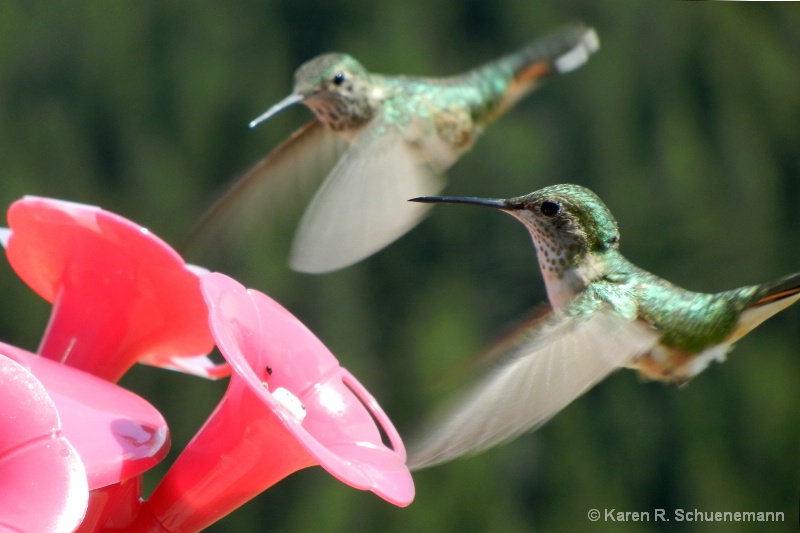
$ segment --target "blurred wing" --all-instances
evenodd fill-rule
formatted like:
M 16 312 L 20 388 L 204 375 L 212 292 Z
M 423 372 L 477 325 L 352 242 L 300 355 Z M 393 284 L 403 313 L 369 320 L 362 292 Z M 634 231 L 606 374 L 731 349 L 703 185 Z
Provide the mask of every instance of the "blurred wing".
M 349 150 L 340 160 L 316 194 L 304 215 L 294 239 L 290 261 L 291 268 L 300 272 L 322 273 L 346 267 L 380 250 L 413 228 L 429 209 L 430 205 L 408 202 L 410 198 L 438 193 L 444 186 L 444 178 L 430 166 L 420 162 L 412 147 L 395 132 L 381 130 L 382 134 L 375 134 L 375 127 L 359 135 Z
M 256 228 L 263 230 L 266 223 L 279 212 L 285 212 L 287 207 L 300 202 L 310 194 L 311 189 L 319 184 L 335 165 L 337 161 L 347 149 L 348 143 L 317 120 L 312 120 L 298 130 L 260 161 L 235 183 L 204 215 L 185 242 L 184 248 L 193 248 L 197 245 L 219 246 L 221 238 L 226 241 L 241 241 Z
M 529 333 L 542 325 L 549 320 L 553 320 L 553 311 L 549 303 L 543 302 L 536 306 L 518 321 L 512 324 L 508 324 L 504 330 L 494 337 L 487 349 L 460 364 L 448 366 L 446 374 L 431 385 L 431 389 L 445 385 L 450 385 L 457 380 L 469 375 L 479 375 L 488 368 L 495 368 L 515 352 L 518 346 L 527 339 Z
M 411 442 L 408 465 L 413 470 L 449 461 L 466 453 L 475 454 L 539 426 L 613 371 L 654 346 L 658 338 L 654 330 L 640 322 L 628 320 L 606 308 L 587 317 L 556 317 L 523 336 L 510 347 L 505 362 L 453 404 L 428 429 L 417 442 Z

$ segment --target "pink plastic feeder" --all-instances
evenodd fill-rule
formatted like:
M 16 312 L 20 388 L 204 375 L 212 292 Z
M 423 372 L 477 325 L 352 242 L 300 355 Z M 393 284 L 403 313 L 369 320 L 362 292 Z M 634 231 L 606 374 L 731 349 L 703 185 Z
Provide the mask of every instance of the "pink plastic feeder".
M 8 448 L 2 443 L 19 437 L 20 442 L 47 443 L 43 437 L 38 442 L 24 436 L 27 427 L 53 438 L 58 437 L 72 447 L 72 457 L 80 466 L 80 484 L 84 495 L 78 519 L 83 517 L 79 531 L 91 531 L 109 521 L 128 523 L 140 507 L 141 475 L 164 458 L 169 450 L 169 436 L 165 420 L 152 405 L 129 391 L 91 375 L 0 342 L 0 379 L 8 381 L 7 367 L 11 365 L 31 376 L 48 400 L 53 413 L 40 427 L 33 424 L 43 417 L 30 406 L 13 419 L 17 426 L 9 425 L 4 415 L 0 439 L 0 450 Z M 19 491 L 6 490 L 13 479 L 5 474 L 0 475 L 0 495 L 6 495 L 20 509 L 25 509 L 29 520 L 42 519 L 40 511 L 74 496 L 75 488 L 65 487 L 57 468 L 43 460 L 40 468 L 28 471 L 25 478 L 39 492 L 27 496 Z M 4 413 L 24 396 L 24 389 L 11 387 L 3 382 L 0 399 L 0 413 Z M 40 528 L 22 528 L 21 531 L 48 531 Z M 0 509 L 0 524 L 5 520 L 6 513 Z M 1 465 L 8 460 L 0 455 Z M 72 531 L 78 521 L 66 530 Z M 34 449 L 29 445 L 21 450 Z
M 53 305 L 50 321 L 38 351 L 40 355 L 115 382 L 136 362 L 182 371 L 214 379 L 228 375 L 230 371 L 227 365 L 216 365 L 205 356 L 214 346 L 207 324 L 207 310 L 199 290 L 198 271 L 187 265 L 175 251 L 145 229 L 119 216 L 92 206 L 36 197 L 25 197 L 9 207 L 8 216 L 11 233 L 3 235 L 9 262 L 18 275 L 37 293 Z
M 131 531 L 197 531 L 226 515 L 284 477 L 302 468 L 318 464 L 340 480 L 356 488 L 370 490 L 390 502 L 400 506 L 408 505 L 414 498 L 414 485 L 405 462 L 405 449 L 397 432 L 374 399 L 351 374 L 339 366 L 337 361 L 319 340 L 290 313 L 265 295 L 245 288 L 221 273 L 202 277 L 201 286 L 210 310 L 211 329 L 221 351 L 234 370 L 229 387 L 222 401 L 200 431 L 183 452 L 144 506 L 142 513 Z M 391 444 L 391 448 L 384 445 L 375 420 L 381 425 Z
M 0 531 L 69 532 L 78 526 L 86 511 L 89 494 L 85 468 L 76 451 L 63 434 L 56 406 L 39 380 L 23 366 L 0 354 L 0 471 Z

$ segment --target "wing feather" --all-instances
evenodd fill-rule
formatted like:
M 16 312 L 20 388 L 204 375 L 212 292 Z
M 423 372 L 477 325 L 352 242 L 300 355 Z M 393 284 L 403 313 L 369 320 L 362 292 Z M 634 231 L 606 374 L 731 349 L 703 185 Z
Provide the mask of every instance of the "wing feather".
M 289 265 L 298 272 L 321 273 L 346 267 L 380 250 L 413 228 L 422 218 L 431 206 L 408 202 L 409 197 L 437 194 L 444 186 L 444 178 L 428 164 L 422 163 L 412 147 L 395 132 L 385 132 L 380 136 L 368 131 L 361 134 L 337 164 L 316 194 L 306 211 L 295 235 Z
M 300 204 L 334 167 L 348 147 L 348 143 L 318 121 L 312 120 L 299 129 L 250 169 L 229 188 L 203 216 L 187 238 L 184 248 L 191 249 L 201 246 L 217 247 L 222 245 L 221 240 L 244 242 L 256 231 L 264 232 L 269 221 L 286 212 L 287 207 Z
M 411 442 L 408 464 L 414 470 L 446 462 L 462 455 L 478 453 L 539 426 L 612 372 L 651 348 L 657 341 L 657 334 L 643 323 L 626 319 L 607 308 L 585 317 L 569 317 L 557 316 L 519 338 L 511 347 L 502 364 L 459 399 L 450 405 L 416 442 Z

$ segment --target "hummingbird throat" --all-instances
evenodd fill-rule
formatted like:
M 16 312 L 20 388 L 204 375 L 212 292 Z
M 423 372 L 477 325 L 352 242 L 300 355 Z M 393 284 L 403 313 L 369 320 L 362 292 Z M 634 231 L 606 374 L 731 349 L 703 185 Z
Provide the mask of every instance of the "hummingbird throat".
M 357 129 L 363 126 L 373 118 L 376 103 L 370 100 L 366 87 L 354 84 L 349 86 L 346 93 L 327 91 L 320 92 L 304 100 L 305 105 L 309 107 L 319 120 L 331 129 L 340 132 Z
M 556 257 L 539 251 L 537 246 L 537 253 L 541 273 L 545 283 L 548 299 L 556 312 L 562 309 L 572 301 L 575 296 L 585 289 L 588 284 L 587 277 L 581 268 L 567 266 L 562 268 L 561 264 L 566 262 L 566 256 Z
M 526 223 L 530 230 L 532 239 L 535 247 L 540 270 L 545 283 L 549 301 L 555 310 L 561 310 L 596 277 L 599 269 L 588 252 L 583 250 L 577 242 L 559 242 L 546 228 L 542 228 L 535 224 Z
M 346 103 L 340 100 L 325 98 L 311 98 L 305 102 L 319 120 L 334 131 L 342 131 L 353 127 L 360 124 L 355 117 L 350 114 L 348 109 Z

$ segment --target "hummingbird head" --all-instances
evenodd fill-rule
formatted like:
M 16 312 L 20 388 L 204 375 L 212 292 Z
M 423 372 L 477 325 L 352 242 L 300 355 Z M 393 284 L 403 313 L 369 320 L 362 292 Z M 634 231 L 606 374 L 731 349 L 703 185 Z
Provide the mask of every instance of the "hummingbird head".
M 587 254 L 604 252 L 611 249 L 618 249 L 619 239 L 619 232 L 616 220 L 602 201 L 590 190 L 578 185 L 562 184 L 547 187 L 523 196 L 504 200 L 506 206 L 504 210 L 521 221 L 530 231 L 539 253 L 547 257 L 549 266 L 554 268 L 573 266 Z
M 369 74 L 366 70 L 358 61 L 348 54 L 334 52 L 320 55 L 302 64 L 296 71 L 294 77 L 294 92 L 306 98 L 311 98 L 322 93 L 341 94 L 352 93 L 368 83 Z
M 359 62 L 349 55 L 341 53 L 325 53 L 302 64 L 295 72 L 293 92 L 250 123 L 250 127 L 254 127 L 278 112 L 297 103 L 302 103 L 310 108 L 319 120 L 332 129 L 338 131 L 358 127 L 370 119 L 373 114 L 374 98 L 371 92 L 370 75 Z
M 561 280 L 567 272 L 578 273 L 579 280 L 575 282 L 577 286 L 598 274 L 594 258 L 606 251 L 618 249 L 619 233 L 615 219 L 603 202 L 592 191 L 577 185 L 565 184 L 547 187 L 524 196 L 507 199 L 490 199 L 447 197 L 427 197 L 417 198 L 412 201 L 429 202 L 462 203 L 497 208 L 512 215 L 523 223 L 530 232 L 536 248 L 540 268 L 546 279 Z

